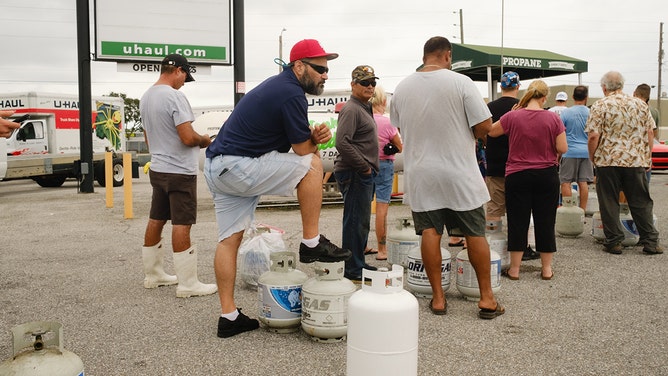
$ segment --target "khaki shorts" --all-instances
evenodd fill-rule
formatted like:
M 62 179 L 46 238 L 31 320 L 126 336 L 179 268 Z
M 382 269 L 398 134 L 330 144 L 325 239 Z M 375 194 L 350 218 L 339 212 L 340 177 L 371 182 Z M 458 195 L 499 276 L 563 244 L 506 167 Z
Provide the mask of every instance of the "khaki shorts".
M 151 184 L 153 188 L 152 199 L 149 218 L 156 220 L 171 220 L 172 225 L 191 225 L 196 223 L 197 209 L 197 176 L 193 175 L 162 173 L 150 170 L 149 175 Z
M 506 214 L 505 195 L 505 177 L 497 177 L 487 176 L 485 180 L 490 197 L 490 201 L 486 205 L 488 217 L 501 217 Z
M 475 236 L 473 237 L 485 236 L 486 223 L 485 218 L 485 213 L 482 206 L 478 208 L 468 211 L 456 211 L 449 209 L 442 209 L 424 212 L 412 212 L 416 234 L 421 235 L 424 230 L 434 228 L 439 235 L 442 235 L 445 226 L 450 236 Z

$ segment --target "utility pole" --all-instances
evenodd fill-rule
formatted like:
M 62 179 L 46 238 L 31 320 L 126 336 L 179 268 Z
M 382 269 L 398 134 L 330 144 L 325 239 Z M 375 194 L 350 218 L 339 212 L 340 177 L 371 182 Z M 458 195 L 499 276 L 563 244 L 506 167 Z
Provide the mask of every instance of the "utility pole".
M 459 26 L 460 30 L 460 43 L 464 45 L 463 16 L 463 11 L 461 8 L 457 11 L 452 11 L 453 14 L 459 13 L 459 24 L 455 23 L 454 22 L 453 26 Z M 452 34 L 452 38 L 457 38 L 457 36 Z
M 658 70 L 657 93 L 657 107 L 659 114 L 660 123 L 662 118 L 661 112 L 661 108 L 662 78 L 662 64 L 664 53 L 662 46 L 663 46 L 663 22 L 660 22 L 659 44 L 658 61 Z M 655 126 L 659 127 L 659 123 Z

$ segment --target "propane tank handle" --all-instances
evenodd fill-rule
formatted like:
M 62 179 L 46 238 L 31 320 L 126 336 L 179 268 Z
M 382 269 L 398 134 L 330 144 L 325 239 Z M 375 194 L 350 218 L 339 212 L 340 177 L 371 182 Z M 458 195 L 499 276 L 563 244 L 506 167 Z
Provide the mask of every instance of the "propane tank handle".
M 58 322 L 46 321 L 34 321 L 15 326 L 11 329 L 13 341 L 13 355 L 14 357 L 25 349 L 31 347 L 38 351 L 45 348 L 56 346 L 61 353 L 64 350 L 62 341 L 63 335 L 62 325 Z

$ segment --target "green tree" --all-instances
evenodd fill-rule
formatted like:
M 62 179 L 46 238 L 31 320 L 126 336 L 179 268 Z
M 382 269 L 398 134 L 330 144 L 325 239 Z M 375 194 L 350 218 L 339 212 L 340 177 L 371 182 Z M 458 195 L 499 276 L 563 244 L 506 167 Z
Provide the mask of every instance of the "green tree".
M 126 136 L 130 136 L 137 132 L 143 132 L 143 130 L 139 108 L 139 104 L 140 100 L 135 98 L 129 98 L 126 94 L 120 93 L 110 92 L 107 96 L 115 97 L 119 97 L 123 99 L 124 103 L 124 121 L 126 125 Z

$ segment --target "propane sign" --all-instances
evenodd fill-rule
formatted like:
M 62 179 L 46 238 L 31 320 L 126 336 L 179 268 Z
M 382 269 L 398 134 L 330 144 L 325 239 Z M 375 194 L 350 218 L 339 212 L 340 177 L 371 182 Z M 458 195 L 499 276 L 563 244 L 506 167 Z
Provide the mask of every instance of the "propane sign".
M 155 0 L 95 0 L 95 38 L 96 48 L 95 55 L 98 60 L 127 61 L 147 61 L 160 62 L 165 55 L 178 53 L 186 57 L 190 63 L 221 65 L 230 65 L 231 27 L 231 1 L 186 0 L 178 2 Z

